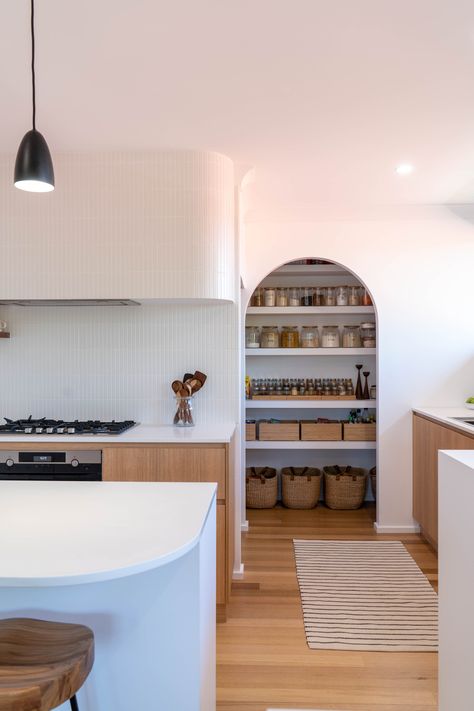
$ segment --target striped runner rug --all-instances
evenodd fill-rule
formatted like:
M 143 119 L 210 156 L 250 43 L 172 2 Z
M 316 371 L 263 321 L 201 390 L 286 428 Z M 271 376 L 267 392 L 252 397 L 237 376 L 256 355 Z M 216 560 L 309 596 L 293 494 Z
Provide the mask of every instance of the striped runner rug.
M 402 543 L 395 541 L 379 542 L 294 540 L 297 576 L 301 594 L 305 631 L 308 645 L 312 649 L 362 650 L 367 651 L 437 651 L 437 594 Z

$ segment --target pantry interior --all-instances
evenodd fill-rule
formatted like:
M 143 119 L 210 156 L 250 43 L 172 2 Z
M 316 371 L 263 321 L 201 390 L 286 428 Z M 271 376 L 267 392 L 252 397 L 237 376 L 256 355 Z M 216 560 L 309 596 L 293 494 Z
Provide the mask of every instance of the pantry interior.
M 369 291 L 356 275 L 342 265 L 315 258 L 307 258 L 286 263 L 267 275 L 253 293 L 246 311 L 245 326 L 245 366 L 246 380 L 245 397 L 244 458 L 246 474 L 264 467 L 276 468 L 278 474 L 285 467 L 315 467 L 322 471 L 325 466 L 362 468 L 368 472 L 365 501 L 376 500 L 376 454 L 377 373 L 376 310 Z M 324 487 L 319 497 L 324 500 Z

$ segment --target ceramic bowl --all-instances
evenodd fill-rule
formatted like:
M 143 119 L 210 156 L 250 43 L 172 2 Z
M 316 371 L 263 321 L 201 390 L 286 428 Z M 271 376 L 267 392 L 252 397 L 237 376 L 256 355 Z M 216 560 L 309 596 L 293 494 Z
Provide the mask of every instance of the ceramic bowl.
M 465 403 L 464 405 L 467 409 L 474 410 L 474 403 Z

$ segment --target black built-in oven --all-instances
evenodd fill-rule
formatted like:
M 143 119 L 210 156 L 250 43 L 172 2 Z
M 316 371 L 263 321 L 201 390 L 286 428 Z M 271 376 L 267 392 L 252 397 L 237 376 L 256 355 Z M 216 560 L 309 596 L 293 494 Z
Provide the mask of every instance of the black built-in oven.
M 37 451 L 16 451 L 2 450 L 0 454 L 0 480 L 38 480 L 61 481 L 102 481 L 102 450 Z

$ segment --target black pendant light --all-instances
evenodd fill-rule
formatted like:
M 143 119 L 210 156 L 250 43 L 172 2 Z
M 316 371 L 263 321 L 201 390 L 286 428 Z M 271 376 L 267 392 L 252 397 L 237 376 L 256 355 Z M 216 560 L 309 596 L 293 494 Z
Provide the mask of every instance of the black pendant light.
M 42 134 L 36 130 L 36 98 L 35 75 L 35 44 L 34 21 L 34 0 L 31 0 L 31 33 L 32 55 L 31 65 L 32 83 L 32 122 L 33 128 L 25 134 L 20 144 L 15 162 L 14 181 L 15 187 L 29 192 L 48 192 L 54 190 L 54 171 L 50 152 L 47 144 Z

